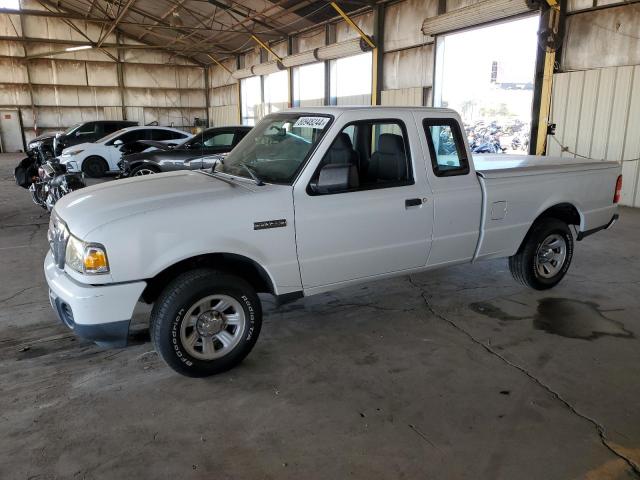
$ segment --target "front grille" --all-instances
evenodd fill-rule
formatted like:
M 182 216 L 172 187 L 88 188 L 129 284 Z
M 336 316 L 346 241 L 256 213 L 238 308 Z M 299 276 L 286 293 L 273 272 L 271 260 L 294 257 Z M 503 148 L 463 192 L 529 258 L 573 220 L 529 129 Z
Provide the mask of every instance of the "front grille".
M 54 261 L 58 268 L 64 269 L 66 248 L 69 237 L 69 231 L 64 223 L 53 211 L 51 217 L 48 234 L 48 239 Z

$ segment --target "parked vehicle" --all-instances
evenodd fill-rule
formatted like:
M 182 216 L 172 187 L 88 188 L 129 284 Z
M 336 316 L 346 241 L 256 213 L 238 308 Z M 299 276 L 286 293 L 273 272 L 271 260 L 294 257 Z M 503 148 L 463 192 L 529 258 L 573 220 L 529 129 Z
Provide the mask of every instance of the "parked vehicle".
M 44 162 L 55 157 L 53 144 L 56 135 L 61 132 L 53 132 L 40 135 L 28 142 L 26 151 L 27 155 L 37 157 L 40 162 Z
M 157 145 L 155 142 L 141 141 L 140 144 L 159 147 L 158 149 L 124 156 L 119 164 L 123 176 L 135 176 L 151 174 L 165 171 L 209 168 L 213 165 L 206 161 L 213 155 L 228 153 L 253 128 L 246 126 L 231 126 L 227 127 L 215 127 L 207 129 L 191 138 L 173 147 Z
M 53 140 L 53 151 L 55 157 L 60 156 L 64 149 L 78 144 L 94 142 L 108 135 L 121 129 L 138 125 L 138 122 L 132 121 L 110 120 L 99 120 L 95 121 L 81 122 L 73 125 L 63 132 L 56 134 Z
M 29 190 L 31 194 L 33 202 L 45 209 L 51 211 L 56 202 L 65 195 L 81 188 L 86 187 L 84 181 L 77 175 L 67 173 L 65 167 L 52 159 L 41 163 L 37 154 L 33 154 L 22 160 L 14 170 L 14 177 L 18 185 Z
M 51 248 L 43 263 L 52 304 L 60 319 L 80 336 L 108 345 L 125 346 L 132 314 L 138 300 L 154 304 L 150 319 L 151 338 L 158 353 L 171 368 L 188 376 L 206 376 L 229 369 L 240 362 L 252 349 L 261 330 L 262 312 L 257 292 L 272 293 L 279 303 L 363 282 L 491 258 L 509 258 L 509 267 L 516 280 L 534 289 L 550 289 L 562 280 L 570 265 L 574 249 L 573 225 L 579 240 L 613 224 L 621 191 L 621 166 L 614 162 L 517 155 L 472 157 L 457 113 L 446 109 L 386 107 L 325 107 L 268 114 L 212 171 L 180 171 L 92 186 L 63 198 L 54 208 L 49 229 Z M 441 148 L 440 138 L 453 138 L 456 149 Z
M 142 140 L 155 140 L 161 142 L 173 142 L 190 138 L 190 134 L 174 128 L 151 126 L 136 126 L 122 129 L 112 133 L 98 140 L 94 143 L 84 143 L 65 149 L 59 159 L 61 164 L 65 164 L 69 172 L 83 172 L 90 177 L 102 177 L 108 172 L 114 172 L 119 171 L 118 164 L 121 158 L 122 154 L 119 148 L 124 145 Z

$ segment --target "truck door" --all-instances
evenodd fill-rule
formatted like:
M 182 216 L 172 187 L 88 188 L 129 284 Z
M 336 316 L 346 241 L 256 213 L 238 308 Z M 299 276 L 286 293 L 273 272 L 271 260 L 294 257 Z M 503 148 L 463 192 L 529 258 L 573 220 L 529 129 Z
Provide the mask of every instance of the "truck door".
M 433 194 L 434 219 L 432 248 L 428 262 L 429 266 L 459 263 L 471 260 L 478 241 L 483 200 L 480 187 L 463 134 L 459 118 L 453 112 L 441 113 L 437 112 L 423 115 L 415 114 L 424 151 L 428 153 L 428 159 L 425 163 L 428 178 Z
M 420 141 L 416 134 L 415 123 L 409 112 L 402 112 L 389 118 L 386 111 L 375 112 L 354 110 L 343 113 L 334 124 L 294 187 L 294 196 L 297 248 L 303 287 L 307 289 L 346 282 L 424 266 L 428 257 L 431 239 L 433 209 L 427 184 Z M 343 178 L 332 184 L 332 178 Z

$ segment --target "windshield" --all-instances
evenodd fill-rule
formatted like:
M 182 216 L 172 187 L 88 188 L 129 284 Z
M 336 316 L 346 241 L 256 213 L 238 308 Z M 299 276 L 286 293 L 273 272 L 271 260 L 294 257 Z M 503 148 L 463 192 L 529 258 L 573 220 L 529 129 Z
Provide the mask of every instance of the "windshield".
M 291 184 L 310 153 L 327 129 L 331 120 L 330 116 L 290 113 L 269 115 L 259 122 L 231 152 L 224 160 L 224 164 L 217 165 L 216 170 L 236 176 L 251 178 L 247 168 L 253 172 L 257 178 L 265 182 L 284 184 Z
M 76 123 L 63 132 L 63 135 L 68 135 L 70 134 L 81 125 L 83 124 L 81 123 Z

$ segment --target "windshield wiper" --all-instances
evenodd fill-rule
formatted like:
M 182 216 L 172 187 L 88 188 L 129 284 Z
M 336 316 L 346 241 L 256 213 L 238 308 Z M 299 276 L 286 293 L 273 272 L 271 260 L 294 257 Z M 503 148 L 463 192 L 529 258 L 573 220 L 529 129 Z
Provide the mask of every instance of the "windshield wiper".
M 240 163 L 240 164 L 249 174 L 254 181 L 256 185 L 261 186 L 265 185 L 265 183 L 257 176 L 253 170 L 253 168 L 248 166 L 246 163 Z

